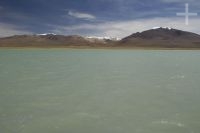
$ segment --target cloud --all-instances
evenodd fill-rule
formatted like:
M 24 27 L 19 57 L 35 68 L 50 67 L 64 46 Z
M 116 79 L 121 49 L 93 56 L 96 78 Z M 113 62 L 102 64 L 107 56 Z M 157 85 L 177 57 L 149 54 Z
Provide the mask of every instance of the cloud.
M 82 19 L 86 19 L 91 20 L 97 18 L 95 16 L 87 13 L 76 12 L 74 11 L 69 11 L 68 14 L 69 15 L 76 18 Z
M 15 35 L 29 34 L 33 34 L 31 32 L 24 30 L 14 25 L 10 24 L 0 23 L 0 37 L 5 37 Z
M 142 19 L 126 21 L 115 21 L 102 23 L 96 24 L 83 24 L 71 26 L 54 26 L 54 30 L 51 31 L 54 32 L 58 34 L 79 34 L 88 36 L 92 35 L 99 36 L 106 36 L 117 37 L 122 38 L 136 32 L 139 32 L 150 29 L 154 27 L 171 27 L 177 29 L 193 32 L 198 33 L 200 33 L 200 24 L 199 26 L 200 19 L 198 18 L 191 18 L 190 21 L 190 25 L 187 26 L 186 27 L 184 18 L 170 17 L 172 18 L 165 18 L 159 17 L 161 18 L 156 18 Z

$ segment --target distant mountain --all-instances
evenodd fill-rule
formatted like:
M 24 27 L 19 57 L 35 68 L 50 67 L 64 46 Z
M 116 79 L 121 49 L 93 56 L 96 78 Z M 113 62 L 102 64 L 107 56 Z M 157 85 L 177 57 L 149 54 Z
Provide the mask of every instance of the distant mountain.
M 17 35 L 9 37 L 1 38 L 0 39 L 0 47 L 53 47 L 72 46 L 86 46 L 90 47 L 101 46 L 106 46 L 112 40 L 97 39 L 87 38 L 76 35 L 72 35 L 68 36 L 52 34 L 40 34 L 38 35 Z
M 165 28 L 159 27 L 161 28 L 155 28 L 142 32 L 135 33 L 129 36 L 124 38 L 117 43 L 117 46 L 142 47 L 155 47 L 174 48 L 200 48 L 200 35 L 193 33 L 179 30 L 170 28 Z
M 67 36 L 61 35 L 57 35 L 53 33 L 40 34 L 36 35 L 17 35 L 9 37 L 1 38 L 0 39 L 0 47 L 68 47 L 70 46 L 83 47 L 130 47 L 159 48 L 200 48 L 200 35 L 193 33 L 179 30 L 170 28 L 168 28 L 157 27 L 146 31 L 135 33 L 120 40 L 116 38 L 104 37 L 84 37 L 75 35 Z

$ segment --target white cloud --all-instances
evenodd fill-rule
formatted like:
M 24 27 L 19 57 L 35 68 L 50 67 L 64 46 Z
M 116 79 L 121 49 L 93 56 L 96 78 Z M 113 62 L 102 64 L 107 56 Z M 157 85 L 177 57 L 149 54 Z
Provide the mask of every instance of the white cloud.
M 118 37 L 122 38 L 136 32 L 139 32 L 150 29 L 154 27 L 171 27 L 177 29 L 193 32 L 198 33 L 200 33 L 200 24 L 199 26 L 200 19 L 198 18 L 191 18 L 190 21 L 189 26 L 185 25 L 185 19 L 181 17 L 174 17 L 170 18 L 163 18 L 143 19 L 126 21 L 108 22 L 97 24 L 85 24 L 70 26 L 55 26 L 55 29 L 52 31 L 59 34 L 79 34 L 86 35 L 105 36 Z
M 0 37 L 5 37 L 15 35 L 29 34 L 33 34 L 31 32 L 19 29 L 20 28 L 16 26 L 11 24 L 0 23 Z
M 76 18 L 83 19 L 90 19 L 88 20 L 92 19 L 94 19 L 97 18 L 93 15 L 86 13 L 77 12 L 73 11 L 69 11 L 68 14 L 69 15 Z

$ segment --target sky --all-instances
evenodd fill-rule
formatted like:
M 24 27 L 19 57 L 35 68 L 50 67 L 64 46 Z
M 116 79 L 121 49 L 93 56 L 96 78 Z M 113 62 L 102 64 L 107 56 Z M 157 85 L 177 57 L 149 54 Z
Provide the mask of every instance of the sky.
M 200 0 L 0 0 L 0 37 L 25 34 L 33 34 L 52 33 L 66 35 L 96 36 L 104 36 L 117 37 L 122 38 L 136 32 L 139 32 L 150 29 L 154 27 L 171 27 L 177 29 L 193 32 L 200 34 Z M 189 3 L 189 12 L 198 13 L 198 16 L 194 16 L 189 18 L 189 25 L 185 25 L 185 17 L 177 16 L 176 13 L 185 12 L 185 3 Z

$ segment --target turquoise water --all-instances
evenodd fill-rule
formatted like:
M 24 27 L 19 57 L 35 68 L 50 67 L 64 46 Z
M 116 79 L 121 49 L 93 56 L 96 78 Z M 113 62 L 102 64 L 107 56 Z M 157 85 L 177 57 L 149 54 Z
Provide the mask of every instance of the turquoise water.
M 200 133 L 200 51 L 166 51 L 159 50 L 155 51 L 151 50 L 93 50 L 53 49 L 0 49 L 0 133 Z

